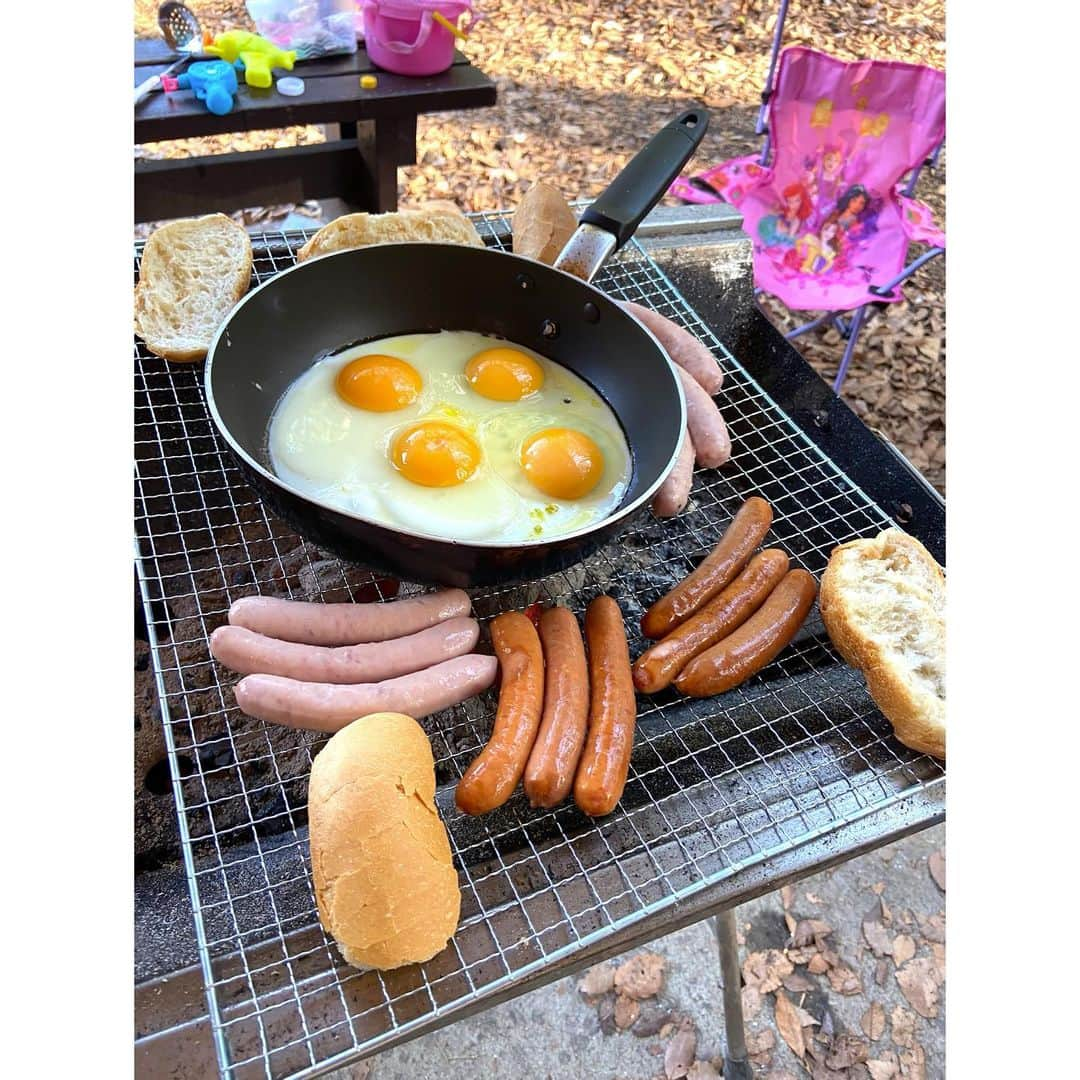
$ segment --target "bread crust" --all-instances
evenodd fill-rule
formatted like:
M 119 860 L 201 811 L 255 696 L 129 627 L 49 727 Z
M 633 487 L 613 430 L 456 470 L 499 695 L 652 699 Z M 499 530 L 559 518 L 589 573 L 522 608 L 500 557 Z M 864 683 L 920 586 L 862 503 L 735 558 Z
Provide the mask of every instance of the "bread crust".
M 377 713 L 354 721 L 331 738 L 313 763 L 308 796 L 310 853 L 317 906 L 322 927 L 335 938 L 348 964 L 384 970 L 428 960 L 441 951 L 455 932 L 460 914 L 460 891 L 447 833 L 435 805 L 434 761 L 429 740 L 416 720 L 398 713 Z
M 441 242 L 483 247 L 483 242 L 470 220 L 459 211 L 441 207 L 399 211 L 385 214 L 354 213 L 338 217 L 321 228 L 301 247 L 297 255 L 298 262 L 339 251 L 383 243 L 414 242 Z
M 844 661 L 863 672 L 870 695 L 893 726 L 897 739 L 911 748 L 944 760 L 946 746 L 944 681 L 945 577 L 941 568 L 919 541 L 896 529 L 888 529 L 876 537 L 853 541 L 835 548 L 820 582 L 819 608 L 826 630 Z M 899 652 L 889 639 L 899 625 L 935 644 L 931 665 L 940 668 L 941 694 L 929 690 L 923 680 L 914 676 L 915 658 Z M 875 571 L 871 564 L 887 569 L 886 578 L 899 601 L 891 607 L 883 598 L 870 614 L 857 606 L 852 577 Z
M 152 353 L 175 362 L 196 362 L 205 358 L 218 327 L 232 308 L 246 293 L 250 285 L 253 263 L 251 242 L 246 230 L 223 213 L 166 223 L 151 234 L 144 248 L 134 299 L 134 327 Z M 234 263 L 222 258 L 208 265 L 205 273 L 200 263 L 196 289 L 191 287 L 185 272 L 198 261 L 200 250 L 215 239 L 236 247 L 240 257 Z M 174 307 L 179 308 L 183 327 L 172 326 L 162 312 Z M 193 307 L 201 298 L 210 311 L 202 316 L 203 326 L 197 326 Z

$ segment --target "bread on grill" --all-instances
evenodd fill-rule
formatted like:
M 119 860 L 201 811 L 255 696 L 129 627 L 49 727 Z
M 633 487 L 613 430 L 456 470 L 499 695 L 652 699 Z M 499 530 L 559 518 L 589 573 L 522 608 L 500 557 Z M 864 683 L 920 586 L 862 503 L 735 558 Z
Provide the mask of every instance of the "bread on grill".
M 946 591 L 943 571 L 920 542 L 897 529 L 887 529 L 874 538 L 861 539 L 840 546 L 833 550 L 821 582 L 819 605 L 822 618 L 833 644 L 848 663 L 862 671 L 872 698 L 892 724 L 897 738 L 908 747 L 945 759 L 945 613 Z
M 363 247 L 374 244 L 418 241 L 451 243 L 483 247 L 483 242 L 469 219 L 462 212 L 443 206 L 379 214 L 355 213 L 342 216 L 326 224 L 300 248 L 297 256 L 298 262 L 340 250 Z
M 171 361 L 191 362 L 203 359 L 226 316 L 248 290 L 252 269 L 252 246 L 246 230 L 221 213 L 171 222 L 157 228 L 145 244 L 134 302 L 135 328 L 150 351 Z
M 455 932 L 460 913 L 460 893 L 447 833 L 435 806 L 434 758 L 428 738 L 416 720 L 398 713 L 377 713 L 356 720 L 335 734 L 313 761 L 308 796 L 310 853 L 317 905 L 322 926 L 336 939 L 345 960 L 354 966 L 387 969 L 430 959 L 442 950 Z

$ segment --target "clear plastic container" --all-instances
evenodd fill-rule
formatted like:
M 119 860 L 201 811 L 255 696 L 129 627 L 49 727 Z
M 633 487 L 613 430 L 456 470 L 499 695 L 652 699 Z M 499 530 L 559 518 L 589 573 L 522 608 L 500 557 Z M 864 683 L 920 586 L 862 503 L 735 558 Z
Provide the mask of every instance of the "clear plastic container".
M 296 51 L 297 61 L 357 51 L 356 14 L 356 0 L 246 0 L 246 7 L 258 33 L 283 49 Z

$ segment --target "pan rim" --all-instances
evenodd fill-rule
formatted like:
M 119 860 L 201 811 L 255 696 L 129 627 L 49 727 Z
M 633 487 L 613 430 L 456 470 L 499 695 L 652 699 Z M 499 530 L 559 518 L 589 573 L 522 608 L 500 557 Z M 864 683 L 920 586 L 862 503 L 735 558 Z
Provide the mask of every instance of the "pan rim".
M 301 491 L 265 467 L 237 442 L 218 411 L 212 387 L 213 364 L 219 344 L 237 313 L 260 292 L 291 274 L 311 265 L 371 248 L 414 247 L 469 249 L 467 245 L 429 241 L 398 241 L 326 253 L 285 268 L 252 289 L 233 306 L 213 337 L 204 365 L 203 386 L 207 407 L 217 431 L 237 456 L 267 482 L 314 507 L 372 527 L 384 529 L 412 539 L 457 547 L 499 551 L 548 547 L 593 535 L 605 526 L 616 525 L 649 503 L 674 468 L 682 449 L 683 440 L 679 439 L 673 453 L 652 484 L 631 502 L 617 508 L 615 512 L 597 521 L 573 531 L 556 535 L 510 541 L 453 539 L 381 522 L 321 500 Z M 485 252 L 487 256 L 511 259 L 521 264 L 560 274 L 612 304 L 648 338 L 666 361 L 679 401 L 680 431 L 686 432 L 687 416 L 685 395 L 676 365 L 655 335 L 616 300 L 591 283 L 541 261 L 486 247 L 470 249 Z

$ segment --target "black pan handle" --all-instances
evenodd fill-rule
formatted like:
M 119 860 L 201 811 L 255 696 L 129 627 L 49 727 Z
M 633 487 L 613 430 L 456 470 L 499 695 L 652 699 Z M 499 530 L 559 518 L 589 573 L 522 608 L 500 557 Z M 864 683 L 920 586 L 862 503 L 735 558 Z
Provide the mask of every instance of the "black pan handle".
M 684 112 L 655 135 L 635 156 L 608 187 L 582 214 L 580 222 L 598 227 L 616 237 L 616 249 L 622 247 L 633 234 L 641 221 L 663 196 L 700 144 L 707 130 L 710 115 L 702 106 Z

